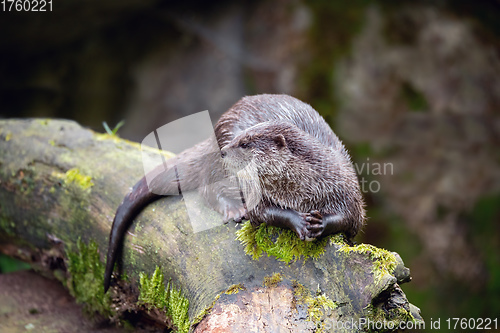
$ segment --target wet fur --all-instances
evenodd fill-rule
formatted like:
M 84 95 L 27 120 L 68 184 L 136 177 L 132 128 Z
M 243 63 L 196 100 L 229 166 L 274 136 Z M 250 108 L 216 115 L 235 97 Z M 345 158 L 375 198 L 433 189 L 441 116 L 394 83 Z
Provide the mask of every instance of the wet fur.
M 146 205 L 164 195 L 177 195 L 179 186 L 184 191 L 197 189 L 206 200 L 208 205 L 224 215 L 224 219 L 238 221 L 248 217 L 255 226 L 263 222 L 295 230 L 302 239 L 307 234 L 322 236 L 335 232 L 344 232 L 350 238 L 355 236 L 364 223 L 364 208 L 357 178 L 349 156 L 343 145 L 324 120 L 311 106 L 287 95 L 258 95 L 243 98 L 222 115 L 214 128 L 216 141 L 208 139 L 178 155 L 173 164 L 180 166 L 180 175 L 171 168 L 148 185 L 145 178 L 141 179 L 127 196 L 117 210 L 110 235 L 105 276 L 105 291 L 109 288 L 113 268 L 122 246 L 125 233 L 135 217 Z M 207 151 L 218 151 L 219 147 L 227 155 L 222 160 L 219 153 L 206 154 Z M 251 149 L 241 149 L 240 145 L 243 141 L 253 143 Z M 241 198 L 242 191 L 247 201 L 244 205 Z M 234 175 L 239 175 L 239 183 Z
M 349 238 L 354 237 L 362 226 L 364 219 L 363 201 L 356 176 L 350 158 L 345 149 L 338 149 L 338 142 L 331 146 L 327 146 L 312 136 L 287 121 L 273 121 L 256 125 L 239 135 L 222 150 L 225 154 L 224 162 L 226 169 L 239 175 L 240 184 L 246 198 L 261 197 L 250 204 L 254 209 L 249 210 L 248 217 L 255 226 L 266 221 L 263 212 L 270 205 L 306 213 L 315 210 L 323 215 L 330 214 L 341 216 L 344 222 L 342 230 Z M 246 144 L 248 148 L 241 148 L 241 144 Z

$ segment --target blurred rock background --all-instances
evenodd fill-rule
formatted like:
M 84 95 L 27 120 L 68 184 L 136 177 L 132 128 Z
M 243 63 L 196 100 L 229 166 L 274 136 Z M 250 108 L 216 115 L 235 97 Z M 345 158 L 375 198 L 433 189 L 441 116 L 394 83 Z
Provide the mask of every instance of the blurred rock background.
M 120 0 L 67 0 L 54 2 L 52 12 L 36 13 L 0 12 L 0 117 L 46 117 L 69 118 L 102 133 L 104 120 L 112 126 L 124 118 L 126 123 L 119 133 L 123 137 L 140 142 L 150 131 L 180 117 L 209 109 L 213 121 L 242 96 L 260 93 L 286 93 L 308 102 L 325 117 L 352 153 L 364 187 L 369 219 L 367 226 L 357 240 L 399 252 L 412 272 L 413 281 L 403 288 L 412 303 L 420 307 L 424 318 L 477 317 L 496 317 L 500 311 L 500 121 L 500 1 L 330 1 L 221 1 L 214 3 L 202 1 Z

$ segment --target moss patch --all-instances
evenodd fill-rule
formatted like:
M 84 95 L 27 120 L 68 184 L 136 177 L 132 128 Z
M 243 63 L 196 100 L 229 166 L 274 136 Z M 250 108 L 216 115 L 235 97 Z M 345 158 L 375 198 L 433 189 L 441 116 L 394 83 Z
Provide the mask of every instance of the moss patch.
M 97 312 L 103 315 L 108 316 L 112 315 L 111 304 L 111 300 L 109 294 L 104 293 L 103 281 L 105 268 L 100 259 L 97 244 L 92 240 L 87 246 L 79 239 L 77 242 L 77 252 L 67 251 L 68 263 L 68 270 L 70 274 L 67 284 L 70 293 L 74 296 L 78 303 L 83 303 L 86 310 L 90 312 Z
M 282 275 L 279 273 L 274 273 L 272 276 L 264 277 L 264 280 L 263 285 L 267 288 L 269 288 L 276 287 L 283 279 Z
M 232 295 L 232 294 L 236 294 L 241 290 L 245 290 L 246 288 L 240 283 L 241 284 L 236 284 L 229 287 L 225 292 L 225 294 Z
M 166 314 L 172 321 L 176 327 L 178 332 L 188 332 L 191 325 L 188 314 L 189 304 L 189 300 L 183 296 L 181 291 L 177 289 L 169 282 L 165 288 L 164 281 L 164 276 L 160 268 L 156 266 L 156 269 L 152 276 L 150 277 L 144 273 L 140 273 L 140 289 L 139 304 L 145 305 L 150 310 L 154 308 L 158 308 L 164 310 Z
M 360 244 L 353 246 L 349 246 L 346 244 L 340 246 L 337 251 L 344 253 L 351 253 L 353 252 L 365 255 L 371 260 L 373 261 L 372 273 L 374 274 L 374 281 L 379 282 L 384 275 L 388 274 L 392 275 L 397 265 L 397 260 L 394 254 L 387 250 L 378 248 L 372 245 L 368 244 Z
M 94 185 L 92 181 L 92 177 L 81 174 L 78 168 L 72 168 L 65 173 L 65 177 L 64 179 L 66 184 L 74 183 L 80 187 L 84 190 L 88 189 Z
M 326 247 L 330 241 L 335 242 L 339 240 L 342 235 L 332 235 L 316 241 L 301 241 L 293 231 L 276 227 L 261 224 L 258 228 L 254 228 L 250 223 L 250 221 L 246 221 L 243 225 L 241 229 L 237 231 L 237 240 L 241 241 L 245 248 L 245 253 L 251 256 L 255 260 L 261 257 L 264 252 L 269 256 L 274 256 L 279 260 L 288 263 L 304 258 L 304 260 L 310 257 L 317 260 L 324 252 Z
M 372 306 L 374 305 L 370 305 L 365 309 L 366 313 L 367 321 L 374 324 L 365 326 L 364 330 L 368 332 L 391 332 L 395 330 L 390 328 L 398 328 L 402 323 L 406 323 L 405 327 L 411 327 L 418 328 L 422 325 L 423 321 L 417 321 L 410 312 L 400 307 L 388 310 L 384 310 L 378 307 Z M 409 323 L 413 323 L 413 325 L 408 325 Z
M 40 124 L 44 126 L 47 126 L 49 124 L 49 120 L 51 119 L 37 119 L 36 121 Z
M 122 149 L 124 145 L 128 145 L 134 148 L 150 154 L 159 155 L 157 154 L 163 155 L 166 159 L 171 158 L 175 156 L 175 154 L 165 150 L 161 150 L 144 145 L 140 143 L 135 142 L 131 141 L 121 138 L 117 135 L 114 135 L 106 133 L 94 133 L 94 138 L 99 141 L 110 141 L 114 143 L 118 149 Z
M 308 317 L 307 318 L 308 321 L 313 321 L 318 329 L 322 330 L 324 324 L 323 324 L 321 320 L 324 316 L 324 311 L 329 310 L 333 310 L 337 308 L 338 304 L 330 299 L 326 295 L 322 293 L 318 290 L 316 296 L 312 296 L 310 292 L 301 284 L 294 280 L 292 283 L 294 290 L 294 296 L 298 305 L 303 304 L 307 306 Z

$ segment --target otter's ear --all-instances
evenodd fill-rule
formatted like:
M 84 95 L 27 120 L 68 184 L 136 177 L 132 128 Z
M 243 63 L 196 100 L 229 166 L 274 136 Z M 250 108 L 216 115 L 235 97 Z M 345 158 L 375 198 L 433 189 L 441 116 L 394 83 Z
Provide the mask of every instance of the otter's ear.
M 274 137 L 274 141 L 278 148 L 283 148 L 287 147 L 286 139 L 285 138 L 282 134 L 279 134 Z

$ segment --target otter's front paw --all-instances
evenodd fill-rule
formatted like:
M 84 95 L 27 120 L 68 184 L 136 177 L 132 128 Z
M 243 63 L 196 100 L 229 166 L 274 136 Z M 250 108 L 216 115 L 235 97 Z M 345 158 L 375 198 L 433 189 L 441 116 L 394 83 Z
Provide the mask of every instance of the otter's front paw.
M 322 214 L 318 211 L 314 210 L 309 213 L 304 213 L 303 215 L 305 220 L 308 224 L 306 228 L 307 228 L 307 237 L 313 239 L 311 238 L 316 238 L 320 237 L 325 229 L 325 227 L 323 222 L 323 218 Z
M 220 196 L 216 205 L 213 205 L 213 208 L 221 214 L 223 215 L 223 221 L 225 225 L 231 220 L 239 224 L 242 220 L 247 219 L 248 213 L 241 201 L 236 200 Z
M 242 205 L 238 206 L 227 205 L 222 212 L 224 217 L 224 222 L 225 224 L 232 220 L 233 221 L 237 223 L 241 223 L 243 219 L 244 220 L 247 219 L 247 212 L 245 208 Z
M 298 218 L 298 223 L 294 223 L 293 226 L 292 231 L 294 231 L 301 240 L 306 240 L 306 238 L 308 234 L 308 230 L 307 228 L 309 224 L 306 221 L 305 217 L 303 214 L 299 214 L 302 216 L 302 219 Z

